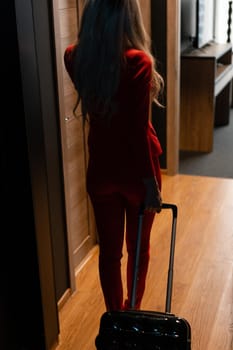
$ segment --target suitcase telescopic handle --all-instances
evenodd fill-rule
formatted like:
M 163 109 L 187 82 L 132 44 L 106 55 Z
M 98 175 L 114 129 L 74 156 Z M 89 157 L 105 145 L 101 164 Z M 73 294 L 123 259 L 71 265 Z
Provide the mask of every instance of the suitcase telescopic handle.
M 178 210 L 177 205 L 169 203 L 162 203 L 162 209 L 171 209 L 173 213 L 173 218 L 177 218 L 177 214 Z M 139 210 L 139 215 L 143 215 L 145 208 L 144 204 L 142 204 Z
M 162 209 L 171 209 L 173 213 L 173 218 L 177 218 L 178 210 L 177 205 L 175 204 L 166 203 L 162 203 Z
M 167 280 L 166 301 L 165 308 L 165 312 L 170 313 L 171 309 L 172 289 L 173 283 L 173 278 L 174 256 L 175 250 L 176 230 L 176 226 L 178 211 L 177 205 L 168 203 L 162 203 L 162 209 L 172 209 L 172 229 L 171 236 L 170 251 L 169 264 Z M 139 263 L 140 250 L 141 234 L 142 226 L 144 211 L 143 205 L 140 209 L 139 214 L 138 228 L 137 237 L 137 242 L 135 258 L 133 279 L 131 297 L 130 303 L 131 309 L 134 309 L 136 301 L 136 292 Z
M 176 204 L 164 203 L 162 205 L 162 209 L 171 209 L 172 211 L 172 224 L 171 237 L 170 248 L 169 265 L 167 279 L 166 301 L 165 306 L 165 311 L 168 313 L 172 312 L 171 311 L 172 289 L 173 289 L 173 278 L 174 258 L 175 252 L 176 232 L 177 218 L 178 212 L 178 208 Z

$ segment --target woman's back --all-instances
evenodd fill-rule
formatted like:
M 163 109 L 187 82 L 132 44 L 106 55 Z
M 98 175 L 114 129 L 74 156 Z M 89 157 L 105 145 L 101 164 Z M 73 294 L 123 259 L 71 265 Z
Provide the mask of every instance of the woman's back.
M 161 148 L 155 132 L 151 125 L 148 121 L 151 83 L 151 74 L 152 64 L 150 58 L 142 51 L 134 49 L 129 49 L 125 52 L 126 64 L 122 71 L 119 87 L 116 95 L 114 98 L 116 109 L 108 123 L 96 114 L 90 115 L 90 129 L 88 142 L 89 148 L 90 163 L 89 170 L 89 180 L 98 181 L 105 181 L 108 179 L 111 181 L 137 182 L 143 177 L 153 176 L 154 171 L 152 166 L 153 162 L 153 155 L 158 156 L 161 152 Z

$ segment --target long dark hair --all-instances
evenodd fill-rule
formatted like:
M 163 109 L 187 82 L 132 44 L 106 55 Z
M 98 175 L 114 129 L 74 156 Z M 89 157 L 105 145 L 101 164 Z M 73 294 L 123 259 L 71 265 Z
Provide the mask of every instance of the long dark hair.
M 125 49 L 130 47 L 142 50 L 150 56 L 154 68 L 152 72 L 152 98 L 159 105 L 158 96 L 164 81 L 156 69 L 155 60 L 150 51 L 150 40 L 145 30 L 138 0 L 87 0 L 83 12 L 77 43 L 77 48 L 74 61 L 74 81 L 78 94 L 78 104 L 81 99 L 82 107 L 82 113 L 85 117 L 87 113 L 94 112 L 104 116 L 111 115 L 114 104 L 113 100 L 118 88 L 120 77 L 121 68 L 124 63 L 124 53 Z

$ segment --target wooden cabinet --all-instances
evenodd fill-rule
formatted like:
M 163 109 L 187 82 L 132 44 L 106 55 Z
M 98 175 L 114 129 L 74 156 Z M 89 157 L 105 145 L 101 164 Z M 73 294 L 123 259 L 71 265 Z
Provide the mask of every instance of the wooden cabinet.
M 225 125 L 229 123 L 230 101 L 230 86 L 233 75 L 232 52 L 232 44 L 220 44 L 212 42 L 201 49 L 196 49 L 182 54 L 181 59 L 181 87 L 180 110 L 180 149 L 185 150 L 194 151 L 211 152 L 213 148 L 213 132 L 215 126 Z

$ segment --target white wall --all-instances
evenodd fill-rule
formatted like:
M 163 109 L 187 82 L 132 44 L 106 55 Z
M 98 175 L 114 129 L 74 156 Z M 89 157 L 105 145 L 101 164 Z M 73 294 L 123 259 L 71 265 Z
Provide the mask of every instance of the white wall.
M 228 24 L 227 26 L 228 16 L 228 12 L 229 4 L 228 6 L 229 1 L 227 0 L 214 0 L 216 1 L 215 20 L 215 41 L 221 43 L 226 43 L 227 41 L 227 30 Z M 233 41 L 233 31 L 231 34 L 231 41 Z M 232 22 L 233 20 L 233 13 L 232 15 Z M 233 30 L 233 25 L 232 28 Z

